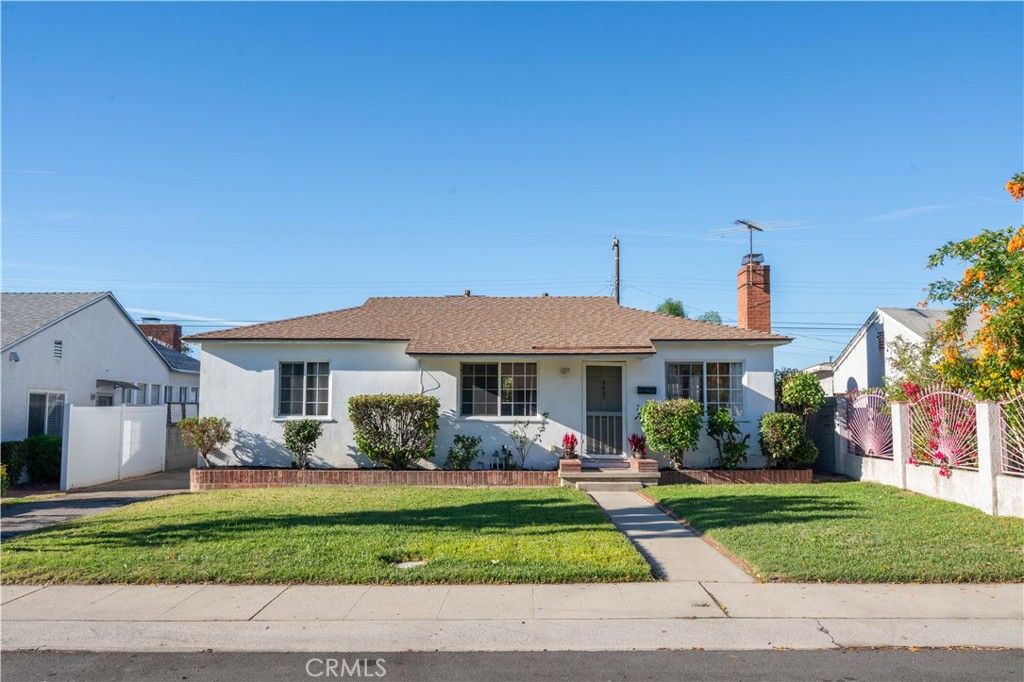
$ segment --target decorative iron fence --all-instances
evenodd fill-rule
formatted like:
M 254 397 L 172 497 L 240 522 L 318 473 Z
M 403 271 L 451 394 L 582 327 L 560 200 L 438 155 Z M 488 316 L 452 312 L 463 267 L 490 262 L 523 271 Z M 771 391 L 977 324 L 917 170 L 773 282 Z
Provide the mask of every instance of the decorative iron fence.
M 1001 469 L 1003 473 L 1016 476 L 1024 476 L 1024 389 L 1017 394 L 999 403 L 1000 413 Z
M 845 411 L 845 424 L 848 431 L 848 453 L 864 457 L 893 458 L 893 438 L 891 410 L 881 389 L 869 389 L 860 392 L 848 394 L 844 399 Z
M 952 468 L 978 470 L 978 447 L 974 398 L 966 394 L 947 390 L 939 386 L 917 388 L 908 392 L 911 436 L 910 462 L 916 465 L 920 464 L 938 466 L 942 474 L 948 476 Z

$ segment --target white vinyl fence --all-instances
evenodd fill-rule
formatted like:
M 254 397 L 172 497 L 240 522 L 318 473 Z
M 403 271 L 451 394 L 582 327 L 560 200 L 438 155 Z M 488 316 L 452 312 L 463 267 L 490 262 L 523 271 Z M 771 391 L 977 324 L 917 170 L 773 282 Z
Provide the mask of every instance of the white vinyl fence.
M 163 471 L 165 464 L 166 432 L 166 412 L 164 406 L 126 406 L 100 407 L 65 405 L 61 479 L 60 490 L 68 490 Z

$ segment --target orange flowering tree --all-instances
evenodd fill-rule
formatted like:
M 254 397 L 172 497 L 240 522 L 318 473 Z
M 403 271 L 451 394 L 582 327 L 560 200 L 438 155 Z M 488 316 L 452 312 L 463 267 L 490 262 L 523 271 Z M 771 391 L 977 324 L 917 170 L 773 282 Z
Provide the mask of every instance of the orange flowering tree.
M 939 329 L 939 338 L 943 345 L 938 371 L 953 385 L 966 386 L 982 399 L 996 399 L 1024 385 L 1024 226 L 1016 228 L 1011 226 L 1000 230 L 985 230 L 971 239 L 948 243 L 931 255 L 927 267 L 933 268 L 952 260 L 962 261 L 968 265 L 961 280 L 941 280 L 930 285 L 927 300 L 953 303 L 953 309 Z M 1024 196 L 1024 174 L 1018 174 L 1006 186 L 1016 202 Z M 980 328 L 969 329 L 968 323 L 974 310 L 980 314 Z

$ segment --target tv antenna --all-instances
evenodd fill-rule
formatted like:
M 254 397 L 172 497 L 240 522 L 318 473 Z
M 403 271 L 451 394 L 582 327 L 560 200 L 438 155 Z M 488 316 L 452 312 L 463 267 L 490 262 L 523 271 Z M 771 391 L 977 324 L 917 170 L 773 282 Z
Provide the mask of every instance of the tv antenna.
M 742 219 L 734 220 L 733 225 L 713 229 L 708 239 L 731 239 L 740 235 L 745 231 L 748 233 L 748 254 L 743 258 L 742 265 L 763 262 L 763 254 L 754 253 L 753 246 L 753 236 L 755 232 L 770 232 L 790 230 L 814 229 L 818 226 L 805 224 L 809 221 L 774 221 L 763 223 Z

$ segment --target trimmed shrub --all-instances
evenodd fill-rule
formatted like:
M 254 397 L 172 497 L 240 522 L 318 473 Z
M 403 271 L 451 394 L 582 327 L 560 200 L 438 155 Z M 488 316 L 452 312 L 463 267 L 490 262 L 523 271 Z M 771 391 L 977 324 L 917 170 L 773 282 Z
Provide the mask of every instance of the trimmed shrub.
M 0 444 L 0 462 L 6 467 L 10 483 L 17 484 L 25 471 L 27 460 L 25 447 L 23 441 L 5 441 Z
M 731 413 L 720 408 L 709 416 L 707 424 L 707 433 L 715 442 L 719 457 L 719 465 L 724 469 L 734 469 L 747 462 L 747 457 L 749 434 L 741 435 L 741 431 Z
M 8 476 L 7 469 L 6 465 L 0 464 L 0 497 L 5 497 L 9 482 Z
M 785 407 L 800 415 L 805 423 L 811 414 L 817 411 L 825 401 L 825 395 L 819 381 L 814 375 L 806 373 L 789 374 L 783 381 L 782 388 L 782 401 Z
M 640 421 L 647 445 L 652 451 L 668 453 L 677 468 L 683 467 L 685 451 L 698 448 L 703 414 L 703 406 L 694 400 L 686 399 L 675 399 L 662 401 L 650 400 L 640 408 Z
M 799 415 L 788 413 L 766 413 L 760 419 L 760 443 L 763 455 L 768 459 L 769 465 L 779 463 L 787 468 L 806 467 L 813 463 L 817 456 L 817 449 L 805 433 L 803 421 Z
M 434 440 L 438 426 L 439 400 L 434 397 L 419 395 L 395 395 L 383 394 L 354 396 L 349 399 L 349 417 L 353 424 L 356 442 L 360 450 L 373 462 L 391 469 L 403 469 L 418 458 L 428 459 L 433 456 Z
M 46 484 L 59 482 L 61 473 L 62 440 L 59 436 L 40 434 L 27 438 L 24 443 L 28 474 L 31 482 Z
M 226 418 L 212 417 L 191 417 L 179 421 L 178 424 L 184 446 L 197 450 L 209 469 L 213 466 L 209 458 L 210 454 L 224 446 L 231 438 L 230 423 Z
M 477 436 L 460 435 L 455 435 L 453 446 L 449 448 L 446 460 L 444 464 L 444 469 L 463 470 L 470 469 L 475 460 L 484 453 L 481 448 L 482 438 Z
M 297 468 L 302 469 L 308 468 L 308 461 L 314 450 L 317 442 L 322 434 L 322 424 L 319 420 L 307 419 L 288 421 L 284 423 L 284 446 L 292 453 L 294 462 Z

